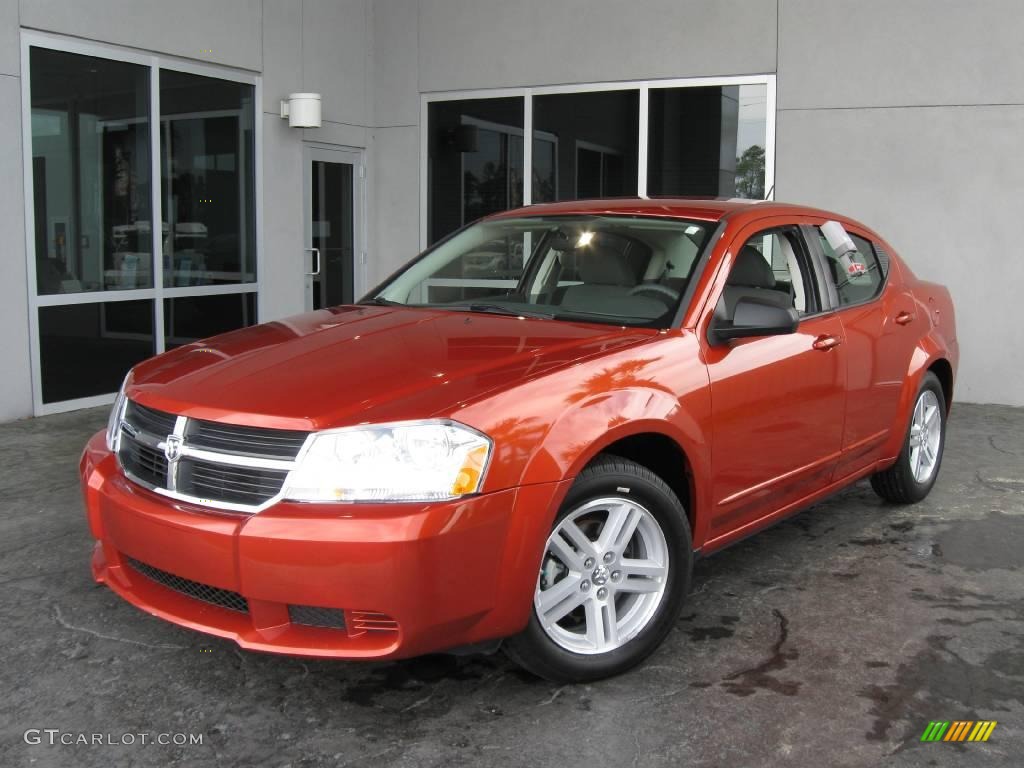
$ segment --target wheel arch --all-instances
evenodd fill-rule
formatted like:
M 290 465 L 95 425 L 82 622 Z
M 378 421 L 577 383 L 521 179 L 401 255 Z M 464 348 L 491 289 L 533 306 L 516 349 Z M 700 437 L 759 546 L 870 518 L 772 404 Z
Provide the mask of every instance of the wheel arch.
M 622 437 L 607 445 L 587 461 L 588 465 L 601 456 L 610 455 L 628 459 L 648 469 L 666 483 L 683 505 L 692 533 L 696 522 L 696 506 L 695 479 L 692 465 L 683 447 L 674 439 L 663 432 L 648 431 L 635 433 Z
M 947 414 L 952 407 L 954 378 L 953 367 L 949 360 L 944 357 L 936 357 L 929 365 L 927 370 L 935 374 L 942 386 L 946 407 Z
M 909 426 L 916 397 L 924 377 L 930 372 L 936 374 L 942 388 L 948 414 L 952 401 L 954 374 L 953 366 L 943 350 L 929 337 L 925 337 L 915 349 L 911 359 L 900 396 L 899 406 L 897 410 L 896 422 L 887 442 L 883 456 L 894 460 L 900 453 L 906 433 Z

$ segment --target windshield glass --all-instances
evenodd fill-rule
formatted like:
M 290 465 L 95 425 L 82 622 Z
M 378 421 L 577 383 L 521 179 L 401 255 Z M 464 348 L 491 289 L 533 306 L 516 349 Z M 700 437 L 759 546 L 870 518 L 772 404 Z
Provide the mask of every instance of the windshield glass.
M 700 255 L 709 238 L 712 223 L 675 219 L 623 216 L 577 216 L 529 217 L 483 221 L 462 230 L 412 263 L 363 301 L 424 307 L 652 327 L 670 326 Z

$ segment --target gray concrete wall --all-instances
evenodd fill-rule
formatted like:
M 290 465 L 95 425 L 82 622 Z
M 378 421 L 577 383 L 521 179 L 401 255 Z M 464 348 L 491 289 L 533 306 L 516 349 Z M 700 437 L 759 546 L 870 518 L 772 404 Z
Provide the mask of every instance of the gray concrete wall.
M 1024 62 L 1018 42 L 1024 37 L 1024 13 L 1018 0 L 984 0 L 968 3 L 927 0 L 861 0 L 855 5 L 836 1 L 784 0 L 780 3 L 776 188 L 778 198 L 811 203 L 847 212 L 881 231 L 920 277 L 946 283 L 955 297 L 962 355 L 956 397 L 965 401 L 1024 405 L 1024 344 L 1014 340 L 1020 286 L 1024 284 L 1024 264 L 1015 225 L 1024 209 L 1024 163 L 1020 157 L 1024 128 Z
M 1019 157 L 1024 125 L 1024 58 L 1018 53 L 1024 22 L 1019 0 L 858 0 L 649 0 L 626 4 L 611 0 L 379 0 L 375 5 L 375 62 L 376 111 L 400 123 L 419 120 L 414 94 L 423 92 L 655 78 L 777 73 L 776 199 L 833 207 L 882 231 L 921 277 L 947 283 L 957 304 L 962 357 L 956 398 L 960 400 L 1024 405 L 1024 345 L 1012 342 L 1018 287 L 1024 284 L 1024 260 L 1017 256 L 1015 222 L 1024 206 L 1024 164 Z M 384 275 L 408 257 L 410 245 L 418 241 L 419 197 L 418 137 L 412 128 L 399 128 L 387 140 L 389 153 L 377 153 L 378 191 L 376 269 Z
M 371 285 L 416 254 L 419 244 L 420 93 L 435 91 L 657 78 L 778 73 L 776 197 L 840 209 L 883 231 L 919 275 L 949 283 L 957 302 L 963 353 L 958 399 L 1024 405 L 1024 389 L 1016 381 L 1024 366 L 1024 346 L 1007 342 L 1013 288 L 1024 279 L 1010 224 L 1024 205 L 1024 165 L 1016 155 L 1024 121 L 1024 62 L 1015 43 L 1024 36 L 1024 17 L 1016 0 L 895 0 L 647 0 L 626 4 L 616 0 L 243 0 L 162 2 L 158 0 L 0 0 L 0 143 L 14 149 L 21 145 L 19 27 L 32 28 L 258 72 L 263 86 L 263 242 L 261 318 L 272 319 L 301 310 L 303 303 L 303 141 L 314 141 L 367 149 L 367 282 Z M 31 414 L 21 154 L 10 150 L 0 157 L 0 223 L 11 236 L 1 264 L 0 353 L 9 372 L 0 396 L 0 421 Z M 324 127 L 316 130 L 291 130 L 277 116 L 278 100 L 296 89 L 323 93 Z

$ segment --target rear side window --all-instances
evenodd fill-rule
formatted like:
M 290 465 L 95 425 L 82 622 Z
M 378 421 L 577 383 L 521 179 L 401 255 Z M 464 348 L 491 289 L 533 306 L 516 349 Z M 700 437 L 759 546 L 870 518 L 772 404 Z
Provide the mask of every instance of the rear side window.
M 837 288 L 840 306 L 848 306 L 873 299 L 879 294 L 884 283 L 888 265 L 888 258 L 881 260 L 872 243 L 859 235 L 843 232 L 849 237 L 845 244 L 840 244 L 834 235 L 830 241 L 820 227 L 818 227 L 819 240 L 826 259 L 831 279 Z M 829 222 L 832 227 L 839 226 L 834 222 Z

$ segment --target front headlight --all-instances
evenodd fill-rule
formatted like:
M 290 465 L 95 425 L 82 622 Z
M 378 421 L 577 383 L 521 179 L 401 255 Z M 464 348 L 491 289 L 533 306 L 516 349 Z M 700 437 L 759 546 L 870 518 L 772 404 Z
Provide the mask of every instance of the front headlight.
M 120 425 L 126 403 L 126 397 L 125 390 L 128 379 L 127 375 L 122 384 L 114 403 L 108 419 L 106 434 L 106 445 L 109 451 L 116 452 Z
M 285 498 L 296 501 L 319 502 L 354 501 L 428 501 L 449 500 L 479 491 L 491 449 L 491 441 L 484 435 L 460 424 L 444 421 L 425 421 L 365 426 L 328 431 L 316 434 L 288 478 Z

